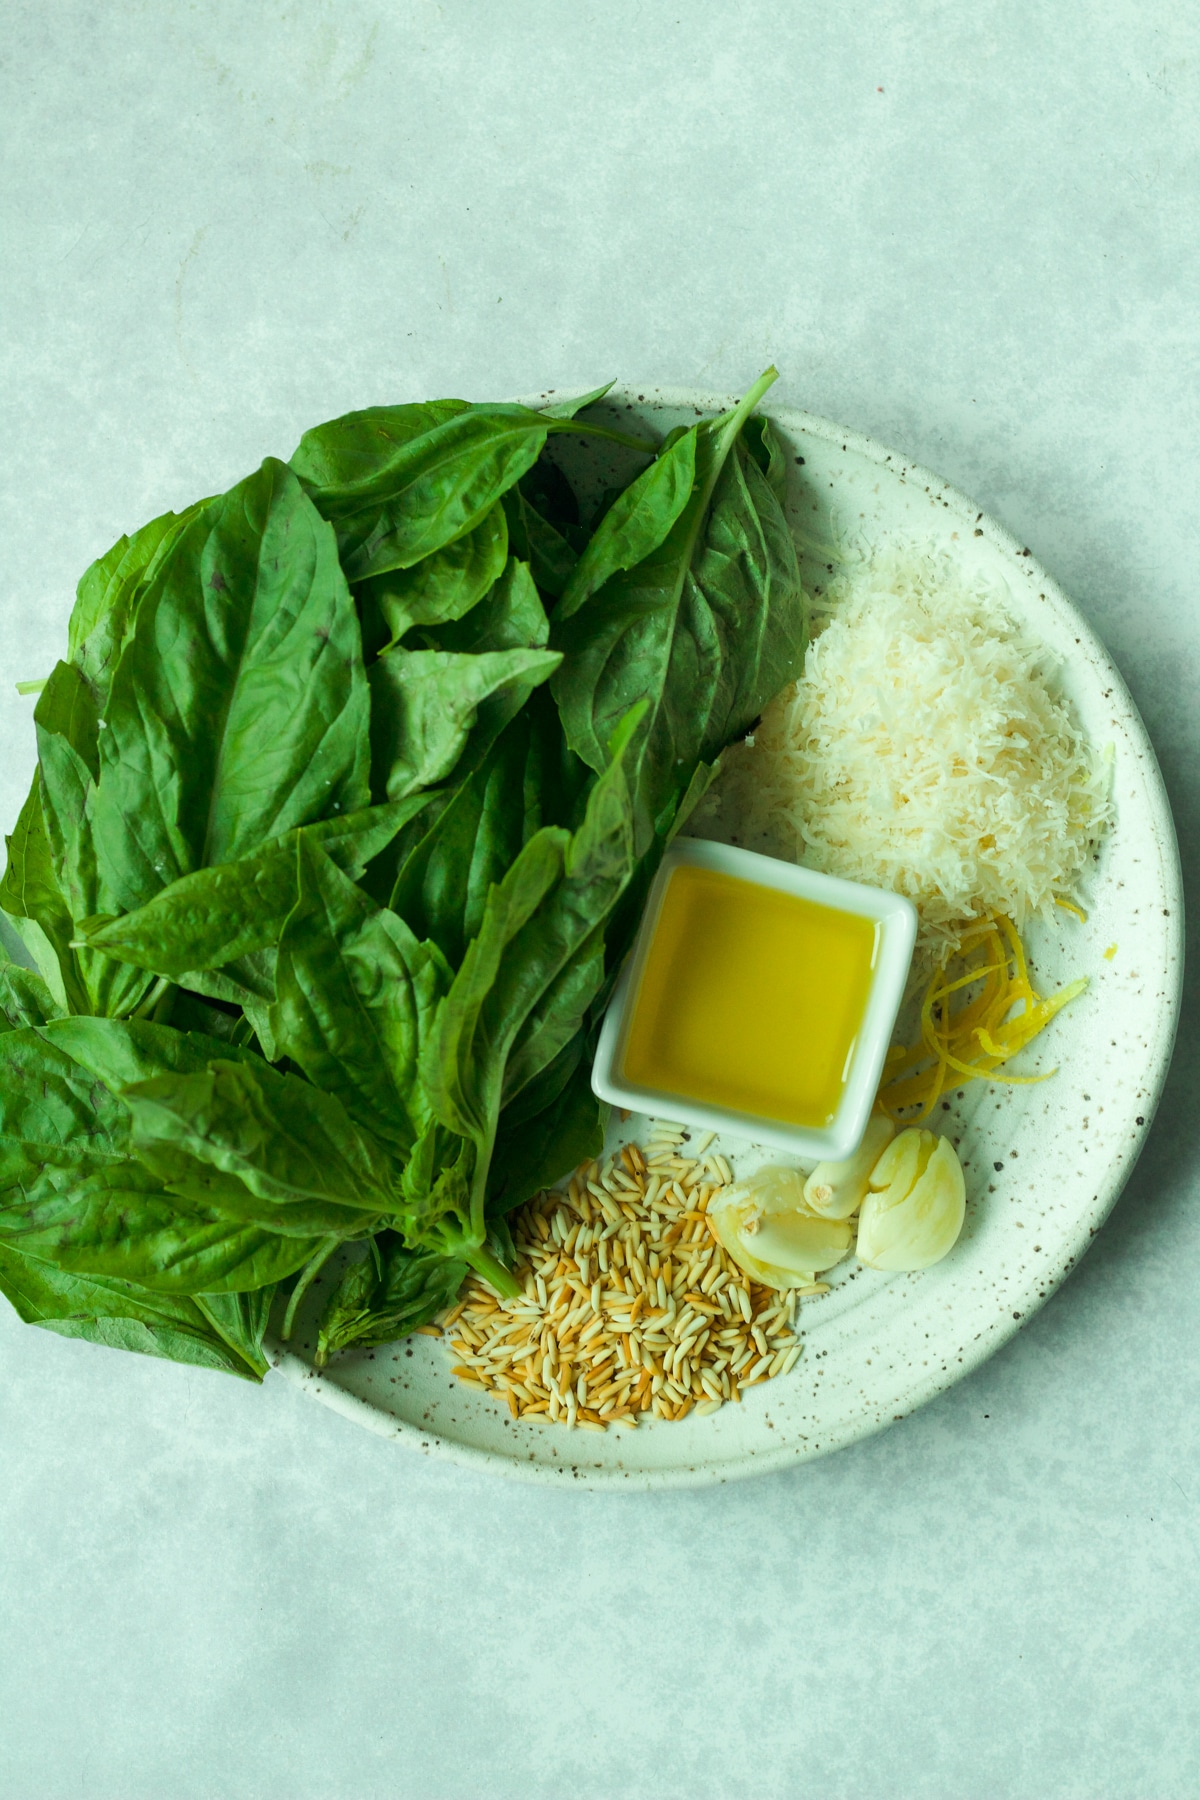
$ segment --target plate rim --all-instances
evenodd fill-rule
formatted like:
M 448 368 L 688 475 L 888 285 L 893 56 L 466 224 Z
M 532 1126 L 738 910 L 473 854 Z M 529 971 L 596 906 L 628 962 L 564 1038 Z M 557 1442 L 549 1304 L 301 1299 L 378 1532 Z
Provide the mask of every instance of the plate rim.
M 1144 1126 L 1127 1152 L 1110 1162 L 1096 1200 L 1079 1215 L 1066 1258 L 1052 1273 L 1031 1277 L 1017 1313 L 1010 1306 L 965 1346 L 952 1371 L 942 1367 L 906 1387 L 898 1412 L 886 1419 L 863 1414 L 837 1436 L 811 1450 L 792 1445 L 712 1462 L 655 1469 L 554 1463 L 477 1447 L 412 1424 L 344 1388 L 270 1337 L 265 1347 L 272 1368 L 304 1394 L 372 1432 L 422 1454 L 536 1485 L 630 1493 L 725 1484 L 813 1462 L 889 1428 L 973 1372 L 1029 1322 L 1075 1269 L 1124 1190 L 1145 1145 L 1165 1087 L 1179 1025 L 1183 978 L 1184 895 L 1177 832 L 1157 755 L 1136 704 L 1106 645 L 1053 575 L 1014 534 L 953 483 L 866 434 L 795 406 L 770 406 L 769 399 L 758 409 L 790 431 L 800 431 L 858 455 L 978 516 L 976 529 L 1010 560 L 1025 559 L 1029 572 L 1038 575 L 1039 594 L 1068 621 L 1077 640 L 1111 683 L 1111 696 L 1145 763 L 1144 776 L 1154 809 L 1153 832 L 1161 852 L 1167 908 L 1166 971 L 1171 981 L 1145 1060 Z M 733 408 L 739 398 L 684 386 L 616 382 L 602 403 L 636 410 L 639 405 L 691 411 L 704 418 Z M 589 391 L 566 384 L 519 397 L 517 403 L 534 407 L 562 394 Z

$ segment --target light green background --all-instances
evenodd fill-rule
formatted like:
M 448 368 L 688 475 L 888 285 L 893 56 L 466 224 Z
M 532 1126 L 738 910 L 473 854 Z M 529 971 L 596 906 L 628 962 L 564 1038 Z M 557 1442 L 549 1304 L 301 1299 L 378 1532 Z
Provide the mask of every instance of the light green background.
M 1193 882 L 1200 825 L 1200 608 L 1197 597 L 1200 35 L 1193 9 L 1167 0 L 806 3 L 636 0 L 292 0 L 12 2 L 5 14 L 2 80 L 5 472 L 1 493 L 0 823 L 10 829 L 33 762 L 30 704 L 12 690 L 56 659 L 77 574 L 123 530 L 291 450 L 302 427 L 355 405 L 457 392 L 473 399 L 620 377 L 737 390 L 774 359 L 784 373 L 775 395 L 881 438 L 978 497 L 1062 580 L 1116 654 L 1158 746 Z M 1200 1790 L 1196 1622 L 1200 1612 L 1200 1239 L 1195 977 L 1167 1098 L 1132 1185 L 1081 1271 L 999 1357 L 911 1420 L 820 1465 L 728 1489 L 622 1498 L 520 1488 L 405 1455 L 270 1380 L 263 1390 L 26 1331 L 0 1301 L 0 1792 L 4 1800 L 611 1800 L 794 1800 L 1191 1800 Z

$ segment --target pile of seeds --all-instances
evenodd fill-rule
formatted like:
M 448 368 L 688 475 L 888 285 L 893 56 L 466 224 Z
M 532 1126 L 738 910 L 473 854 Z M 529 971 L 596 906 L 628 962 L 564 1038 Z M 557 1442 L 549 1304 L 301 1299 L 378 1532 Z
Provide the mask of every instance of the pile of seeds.
M 724 1157 L 704 1154 L 711 1136 L 689 1158 L 682 1154 L 683 1128 L 657 1124 L 646 1147 L 628 1144 L 602 1166 L 595 1161 L 575 1173 L 566 1190 L 537 1195 L 510 1219 L 517 1251 L 514 1273 L 524 1287 L 521 1297 L 502 1301 L 478 1278 L 441 1321 L 459 1358 L 453 1372 L 464 1382 L 504 1397 L 514 1417 L 545 1415 L 570 1427 L 636 1426 L 638 1414 L 681 1420 L 691 1409 L 709 1414 L 753 1384 L 791 1369 L 801 1352 L 792 1324 L 798 1292 L 826 1292 L 823 1286 L 783 1294 L 750 1281 L 721 1248 L 706 1217 L 709 1202 L 733 1177 Z

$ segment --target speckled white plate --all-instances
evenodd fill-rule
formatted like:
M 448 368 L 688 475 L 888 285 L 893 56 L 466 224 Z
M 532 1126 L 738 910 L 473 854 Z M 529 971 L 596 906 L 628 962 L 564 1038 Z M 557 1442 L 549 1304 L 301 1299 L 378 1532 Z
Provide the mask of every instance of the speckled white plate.
M 276 1365 L 286 1377 L 345 1416 L 421 1452 L 532 1480 L 643 1488 L 727 1481 L 823 1455 L 898 1420 L 972 1369 L 1007 1340 L 1071 1272 L 1110 1211 L 1136 1160 L 1161 1092 L 1175 1033 L 1182 966 L 1182 898 L 1174 829 L 1156 759 L 1132 700 L 1106 651 L 1055 582 L 1020 544 L 955 489 L 896 454 L 820 418 L 767 406 L 793 458 L 789 514 L 806 538 L 874 544 L 891 536 L 933 536 L 1008 590 L 1010 610 L 1064 658 L 1066 690 L 1094 743 L 1113 746 L 1116 819 L 1090 884 L 1087 922 L 1060 933 L 1028 934 L 1036 981 L 1044 992 L 1082 972 L 1091 976 L 1090 990 L 1060 1015 L 1044 1043 L 1060 1070 L 1050 1082 L 1030 1087 L 968 1086 L 941 1123 L 959 1144 L 968 1184 L 968 1218 L 958 1245 L 944 1262 L 917 1275 L 883 1275 L 849 1262 L 834 1274 L 832 1292 L 801 1307 L 804 1354 L 790 1375 L 762 1384 L 716 1414 L 602 1434 L 512 1420 L 504 1406 L 454 1380 L 446 1348 L 428 1336 L 339 1359 L 319 1377 L 310 1367 L 312 1311 Z M 623 422 L 640 414 L 660 430 L 730 406 L 728 397 L 649 387 L 609 395 Z M 571 470 L 604 482 L 606 452 L 590 449 Z M 721 1147 L 744 1171 L 771 1157 L 729 1140 Z M 824 585 L 822 564 L 804 567 L 809 587 Z M 647 1122 L 632 1118 L 619 1135 L 635 1137 Z

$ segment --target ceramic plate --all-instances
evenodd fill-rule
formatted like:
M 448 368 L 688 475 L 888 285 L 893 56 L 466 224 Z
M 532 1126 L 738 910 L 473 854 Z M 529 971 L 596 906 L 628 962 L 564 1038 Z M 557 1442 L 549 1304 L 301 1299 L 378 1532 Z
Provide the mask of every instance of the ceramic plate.
M 1038 1049 L 1042 1065 L 1059 1064 L 1052 1081 L 1024 1088 L 970 1084 L 940 1122 L 959 1145 L 968 1187 L 967 1221 L 957 1247 L 940 1265 L 916 1275 L 883 1275 L 849 1262 L 833 1274 L 831 1292 L 800 1307 L 804 1352 L 790 1375 L 758 1385 L 714 1415 L 602 1434 L 513 1420 L 501 1403 L 454 1380 L 444 1345 L 429 1336 L 342 1357 L 319 1376 L 309 1367 L 312 1313 L 275 1365 L 315 1399 L 410 1448 L 525 1479 L 635 1488 L 722 1482 L 821 1456 L 902 1418 L 997 1350 L 1071 1272 L 1111 1209 L 1137 1158 L 1161 1091 L 1174 1039 L 1182 964 L 1180 874 L 1173 825 L 1155 757 L 1135 707 L 1108 654 L 1059 587 L 1025 548 L 948 484 L 879 445 L 806 413 L 767 407 L 792 459 L 789 518 L 806 539 L 870 547 L 893 537 L 934 538 L 1007 591 L 1009 610 L 1063 658 L 1065 688 L 1093 743 L 1111 747 L 1116 818 L 1089 884 L 1086 924 L 1027 934 L 1036 983 L 1044 993 L 1083 972 L 1092 986 L 1057 1019 Z M 678 389 L 614 390 L 607 403 L 625 423 L 640 416 L 660 431 L 732 405 L 730 399 Z M 613 476 L 606 452 L 582 448 L 571 474 L 602 486 Z M 720 1146 L 737 1171 L 748 1172 L 772 1155 L 727 1138 Z M 644 1134 L 647 1121 L 633 1117 L 610 1142 Z M 820 590 L 827 567 L 809 561 L 805 584 Z

